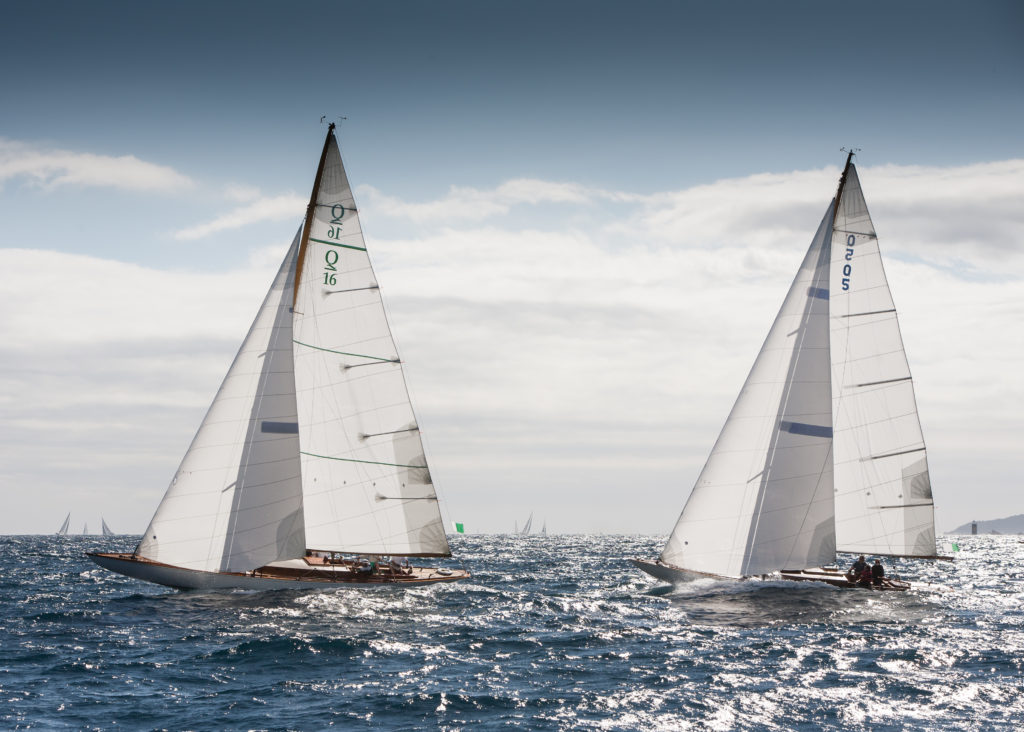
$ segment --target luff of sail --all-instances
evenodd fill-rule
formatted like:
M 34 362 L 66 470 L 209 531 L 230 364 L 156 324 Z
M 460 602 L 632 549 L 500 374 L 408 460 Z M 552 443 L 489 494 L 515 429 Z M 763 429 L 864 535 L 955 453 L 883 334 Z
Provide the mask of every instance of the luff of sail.
M 400 361 L 361 230 L 359 216 L 333 131 L 328 133 L 302 239 L 294 308 L 294 359 L 304 505 L 306 544 L 313 549 L 356 553 L 419 556 L 451 556 L 440 511 Z
M 303 556 L 304 550 L 302 500 L 292 357 L 292 298 L 295 260 L 299 242 L 297 234 L 247 335 L 136 551 L 138 556 L 174 566 L 203 571 L 245 571 L 276 560 Z
M 928 557 L 935 555 L 934 510 L 925 448 L 910 371 L 893 302 L 874 229 L 854 165 L 848 164 L 848 179 L 837 210 L 833 244 L 831 320 L 836 526 L 837 547 L 842 552 Z
M 741 391 L 660 558 L 665 562 L 687 570 L 725 577 L 741 577 L 830 563 L 835 555 L 832 489 L 830 360 L 829 353 L 828 286 L 833 209 L 830 205 Z

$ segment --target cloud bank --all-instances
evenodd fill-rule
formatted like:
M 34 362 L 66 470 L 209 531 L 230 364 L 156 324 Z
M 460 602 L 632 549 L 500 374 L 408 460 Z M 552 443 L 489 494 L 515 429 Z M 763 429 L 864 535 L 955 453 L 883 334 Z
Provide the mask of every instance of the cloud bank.
M 195 240 L 208 237 L 219 232 L 240 228 L 268 221 L 301 220 L 309 199 L 292 194 L 285 194 L 276 196 L 259 196 L 254 202 L 236 208 L 207 222 L 182 229 L 176 232 L 174 237 L 179 240 Z M 242 196 L 252 197 L 253 193 L 235 189 L 228 191 L 228 198 L 237 199 Z
M 189 177 L 169 167 L 141 160 L 132 155 L 109 156 L 52 149 L 0 138 L 0 184 L 12 180 L 23 180 L 33 185 L 50 189 L 63 186 L 93 186 L 117 188 L 126 190 L 171 191 L 192 187 L 194 183 Z
M 408 374 L 435 475 L 452 514 L 476 530 L 509 530 L 513 518 L 534 511 L 555 531 L 667 531 L 681 509 L 834 191 L 839 169 L 755 176 L 644 196 L 591 189 L 576 184 L 518 180 L 489 189 L 453 188 L 439 200 L 411 202 L 360 188 L 372 255 Z M 249 267 L 228 272 L 166 271 L 84 256 L 69 261 L 80 275 L 56 290 L 46 270 L 52 251 L 0 249 L 0 296 L 8 304 L 0 321 L 0 356 L 8 366 L 0 390 L 11 436 L 0 448 L 4 490 L 27 479 L 69 503 L 69 483 L 113 497 L 128 495 L 134 531 L 145 524 L 255 313 L 288 241 L 272 252 L 254 252 Z M 1024 257 L 1021 246 L 1024 160 L 950 168 L 878 167 L 859 170 L 880 240 L 915 379 L 942 529 L 1000 512 L 1016 495 L 1016 437 L 1024 431 L 1019 373 L 1024 369 L 1024 343 L 1015 335 L 1024 316 Z M 248 206 L 190 230 L 207 237 L 262 214 Z M 259 210 L 295 213 L 295 200 L 266 196 Z M 374 222 L 404 233 L 374 239 Z

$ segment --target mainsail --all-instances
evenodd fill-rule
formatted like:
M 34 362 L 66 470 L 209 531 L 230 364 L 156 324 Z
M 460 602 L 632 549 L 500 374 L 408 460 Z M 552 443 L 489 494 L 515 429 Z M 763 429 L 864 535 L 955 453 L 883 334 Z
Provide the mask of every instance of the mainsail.
M 830 205 L 741 391 L 660 558 L 663 562 L 692 571 L 728 577 L 758 575 L 788 568 L 808 567 L 833 562 L 835 554 L 831 445 L 832 439 L 828 308 L 833 209 Z
M 450 556 L 450 551 L 402 367 L 361 230 L 360 220 L 333 132 L 328 134 L 307 215 L 298 258 L 298 275 L 294 295 L 294 357 L 305 524 L 306 545 L 319 550 L 414 556 Z
M 876 236 L 856 172 L 851 162 L 836 216 L 832 250 L 831 322 L 836 534 L 838 550 L 853 553 L 935 557 L 934 509 L 925 448 L 910 371 Z
M 60 536 L 65 536 L 67 535 L 70 523 L 70 511 L 56 534 Z

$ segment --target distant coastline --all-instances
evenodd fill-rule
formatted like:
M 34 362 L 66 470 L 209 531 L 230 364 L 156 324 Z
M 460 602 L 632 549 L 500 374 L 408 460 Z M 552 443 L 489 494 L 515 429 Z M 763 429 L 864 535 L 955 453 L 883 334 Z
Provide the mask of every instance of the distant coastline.
M 954 534 L 972 534 L 972 524 L 977 523 L 977 534 L 1024 534 L 1024 513 L 999 519 L 970 521 L 947 533 Z

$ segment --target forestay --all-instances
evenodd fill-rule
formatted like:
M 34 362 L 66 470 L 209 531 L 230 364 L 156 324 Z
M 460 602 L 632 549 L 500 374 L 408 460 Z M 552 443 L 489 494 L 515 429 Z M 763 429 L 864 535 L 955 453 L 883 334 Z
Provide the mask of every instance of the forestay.
M 831 319 L 833 386 L 836 535 L 839 551 L 923 557 L 935 555 L 934 511 L 925 448 L 913 386 L 896 313 L 880 255 L 878 243 L 856 172 L 851 162 L 836 218 L 833 244 Z
M 829 345 L 828 286 L 833 210 L 830 205 L 771 329 L 662 554 L 662 561 L 688 570 L 729 577 L 757 575 L 788 568 L 800 568 L 833 562 L 835 554 L 831 446 L 831 405 Z
M 294 304 L 295 381 L 301 449 L 306 546 L 314 549 L 357 553 L 449 556 L 450 552 L 399 356 L 387 321 L 377 282 L 367 253 L 353 196 L 333 133 L 329 131 L 312 197 L 299 256 L 299 275 Z

